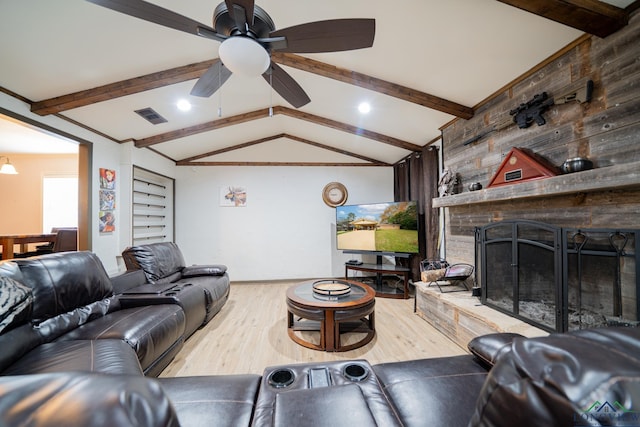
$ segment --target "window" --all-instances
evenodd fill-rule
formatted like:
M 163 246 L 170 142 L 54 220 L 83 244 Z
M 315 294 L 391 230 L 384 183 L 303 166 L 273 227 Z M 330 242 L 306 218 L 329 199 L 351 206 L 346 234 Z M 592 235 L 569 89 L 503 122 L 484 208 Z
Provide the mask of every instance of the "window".
M 51 231 L 52 227 L 78 227 L 78 177 L 61 177 L 59 176 L 51 177 L 44 176 L 43 181 L 43 232 L 47 233 Z

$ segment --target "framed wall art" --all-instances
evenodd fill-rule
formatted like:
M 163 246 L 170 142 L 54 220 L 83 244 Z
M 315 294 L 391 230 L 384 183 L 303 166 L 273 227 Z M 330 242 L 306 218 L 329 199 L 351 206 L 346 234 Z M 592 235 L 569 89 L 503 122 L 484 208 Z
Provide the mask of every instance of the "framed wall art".
M 247 191 L 246 187 L 240 186 L 228 186 L 220 187 L 219 196 L 219 202 L 220 206 L 227 207 L 242 207 L 246 206 L 247 200 Z

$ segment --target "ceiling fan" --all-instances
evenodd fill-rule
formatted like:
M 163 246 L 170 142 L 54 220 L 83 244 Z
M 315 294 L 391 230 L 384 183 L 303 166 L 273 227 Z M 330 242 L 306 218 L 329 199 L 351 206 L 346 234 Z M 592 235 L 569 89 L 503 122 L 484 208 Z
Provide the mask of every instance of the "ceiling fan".
M 226 0 L 215 8 L 213 15 L 213 28 L 164 8 L 142 0 L 86 0 L 103 7 L 167 27 L 221 42 L 219 53 L 220 60 L 213 64 L 197 81 L 191 92 L 195 96 L 208 97 L 217 91 L 233 72 L 254 75 L 261 75 L 272 85 L 273 89 L 292 105 L 298 108 L 310 102 L 309 97 L 297 82 L 283 69 L 269 58 L 272 51 L 295 53 L 315 53 L 353 50 L 372 46 L 375 33 L 375 19 L 338 19 L 312 22 L 277 30 L 270 16 L 252 0 Z

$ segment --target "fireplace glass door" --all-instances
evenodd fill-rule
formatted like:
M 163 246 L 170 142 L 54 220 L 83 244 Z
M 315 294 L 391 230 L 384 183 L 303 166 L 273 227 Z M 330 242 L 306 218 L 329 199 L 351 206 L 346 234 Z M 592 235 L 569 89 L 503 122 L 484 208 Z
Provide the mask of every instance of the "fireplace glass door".
M 562 321 L 562 314 L 559 310 L 559 293 L 562 273 L 560 250 L 561 235 L 558 228 L 531 221 L 504 221 L 499 223 L 491 224 L 481 228 L 479 234 L 482 266 L 481 270 L 482 302 L 487 305 L 539 327 L 551 331 L 559 329 Z

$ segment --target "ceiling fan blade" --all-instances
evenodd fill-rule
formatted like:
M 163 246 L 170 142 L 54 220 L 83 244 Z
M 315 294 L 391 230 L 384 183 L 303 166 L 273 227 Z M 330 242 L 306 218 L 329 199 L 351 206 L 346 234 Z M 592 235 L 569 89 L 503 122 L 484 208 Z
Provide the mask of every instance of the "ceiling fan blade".
M 299 108 L 310 102 L 310 98 L 308 96 L 299 84 L 283 69 L 279 65 L 272 61 L 269 70 L 262 75 L 267 82 L 271 84 L 274 90 L 294 107 Z
M 141 0 L 86 0 L 89 2 L 134 17 L 170 28 L 196 35 L 220 41 L 224 41 L 227 37 L 219 34 L 212 28 L 189 18 L 145 1 Z
M 335 20 L 318 21 L 294 26 L 271 32 L 269 36 L 274 37 L 284 36 L 286 40 L 286 47 L 272 46 L 276 51 L 294 53 L 313 53 L 343 51 L 372 47 L 375 34 L 375 19 L 337 19 Z
M 232 74 L 230 70 L 224 66 L 222 62 L 219 60 L 211 66 L 197 81 L 190 93 L 192 95 L 200 97 L 209 97 L 221 87 Z
M 246 33 L 244 25 L 240 26 L 239 23 L 245 23 L 252 27 L 254 20 L 254 0 L 225 0 L 225 3 L 230 14 L 235 21 L 238 26 L 238 28 L 241 32 Z M 238 16 L 236 15 L 241 12 L 245 13 L 244 16 Z

